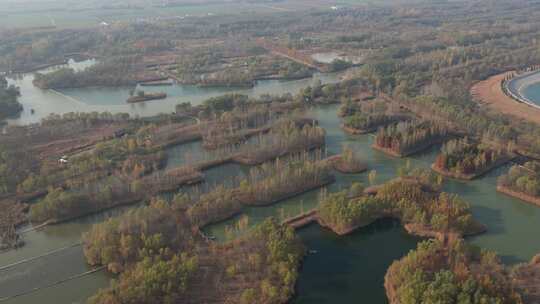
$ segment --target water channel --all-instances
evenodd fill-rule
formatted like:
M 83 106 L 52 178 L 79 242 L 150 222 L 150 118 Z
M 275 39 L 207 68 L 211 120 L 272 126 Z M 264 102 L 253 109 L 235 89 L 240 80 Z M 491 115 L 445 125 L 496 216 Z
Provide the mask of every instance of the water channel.
M 61 114 L 71 112 L 97 112 L 128 113 L 133 116 L 143 117 L 174 112 L 176 104 L 190 101 L 192 105 L 199 105 L 206 99 L 228 93 L 239 93 L 251 96 L 259 96 L 265 94 L 284 94 L 289 93 L 293 94 L 319 80 L 323 83 L 331 83 L 338 82 L 343 74 L 333 73 L 323 74 L 317 73 L 311 78 L 292 81 L 266 80 L 260 81 L 252 88 L 242 89 L 223 87 L 201 87 L 193 85 L 152 86 L 136 88 L 149 92 L 164 92 L 168 95 L 166 99 L 133 104 L 125 103 L 133 87 L 119 87 L 86 88 L 51 90 L 41 90 L 33 85 L 34 73 L 19 75 L 15 78 L 9 78 L 8 82 L 20 88 L 22 94 L 19 100 L 24 108 L 19 118 L 8 120 L 8 124 L 21 125 L 38 122 L 52 113 Z M 96 61 L 90 60 L 78 62 L 70 60 L 68 66 L 76 70 L 80 70 L 92 65 Z M 62 67 L 53 67 L 40 72 L 45 73 Z

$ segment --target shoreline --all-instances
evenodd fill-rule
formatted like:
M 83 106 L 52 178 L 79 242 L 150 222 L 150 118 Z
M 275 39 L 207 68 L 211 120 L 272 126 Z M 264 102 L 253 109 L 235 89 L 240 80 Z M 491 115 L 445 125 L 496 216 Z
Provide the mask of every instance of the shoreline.
M 515 157 L 509 156 L 500 159 L 496 161 L 490 165 L 474 173 L 470 174 L 464 174 L 450 171 L 439 167 L 434 164 L 436 163 L 431 164 L 431 169 L 435 172 L 443 176 L 459 180 L 470 181 L 480 177 L 499 167 L 504 165 L 509 162 L 515 159 Z
M 526 120 L 533 123 L 540 124 L 540 105 L 532 106 L 531 104 L 519 101 L 506 94 L 504 90 L 504 81 L 515 71 L 509 71 L 492 76 L 482 81 L 479 81 L 469 89 L 474 101 L 483 106 L 487 107 L 494 112 L 513 116 L 517 118 Z
M 540 105 L 537 104 L 526 96 L 524 91 L 530 86 L 540 83 L 540 70 L 536 70 L 518 74 L 514 77 L 501 83 L 502 88 L 504 92 L 517 101 L 528 105 L 535 108 L 540 109 Z
M 359 161 L 356 167 L 342 164 L 342 156 L 343 155 L 339 154 L 337 155 L 331 156 L 323 160 L 329 162 L 333 170 L 343 174 L 359 174 L 367 171 L 368 169 L 368 165 L 364 163 Z
M 449 139 L 447 135 L 446 137 L 429 141 L 411 149 L 407 151 L 401 152 L 396 152 L 392 150 L 389 148 L 382 147 L 378 145 L 375 143 L 371 146 L 373 149 L 386 154 L 387 155 L 399 158 L 403 158 L 408 157 L 415 154 L 420 153 L 430 148 L 435 145 L 442 143 Z
M 412 236 L 424 238 L 432 238 L 442 240 L 446 237 L 453 236 L 464 238 L 479 235 L 487 232 L 488 228 L 485 224 L 475 221 L 476 227 L 475 227 L 469 231 L 460 233 L 461 232 L 453 231 L 446 232 L 434 230 L 429 226 L 411 222 L 407 223 L 403 221 L 402 216 L 391 212 L 384 212 L 384 213 L 372 218 L 366 222 L 353 224 L 343 227 L 337 227 L 325 222 L 317 215 L 316 222 L 322 227 L 330 230 L 339 236 L 345 236 L 355 232 L 357 230 L 367 227 L 380 220 L 389 219 L 393 219 L 399 221 L 401 226 Z
M 538 207 L 540 207 L 540 199 L 539 197 L 535 197 L 528 194 L 516 191 L 506 186 L 498 185 L 497 186 L 497 191 L 508 196 L 515 198 L 520 200 L 534 205 Z

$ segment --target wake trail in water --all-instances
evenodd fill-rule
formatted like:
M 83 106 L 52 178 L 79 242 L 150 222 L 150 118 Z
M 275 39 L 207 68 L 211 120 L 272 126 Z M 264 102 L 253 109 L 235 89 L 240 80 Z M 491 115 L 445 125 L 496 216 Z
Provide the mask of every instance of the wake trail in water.
M 38 291 L 44 289 L 50 288 L 63 283 L 84 277 L 102 270 L 106 267 L 105 266 L 101 266 L 101 267 L 93 269 L 89 271 L 68 277 L 68 278 L 60 280 L 50 284 L 39 287 L 36 287 L 27 291 L 23 292 L 10 296 L 2 298 L 0 298 L 0 302 L 4 302 L 15 298 L 30 294 Z
M 46 257 L 75 247 L 82 246 L 82 242 L 79 242 L 74 244 L 60 248 L 47 252 L 41 255 L 25 259 L 0 267 L 0 271 L 3 271 L 14 267 L 23 264 L 27 263 Z

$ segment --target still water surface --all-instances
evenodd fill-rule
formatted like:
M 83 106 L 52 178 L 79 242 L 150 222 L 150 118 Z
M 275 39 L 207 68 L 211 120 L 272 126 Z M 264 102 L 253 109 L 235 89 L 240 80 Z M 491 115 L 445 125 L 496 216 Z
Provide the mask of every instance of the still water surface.
M 535 83 L 533 84 L 528 86 L 524 89 L 524 93 L 527 97 L 529 99 L 539 105 L 540 105 L 540 83 Z
M 42 90 L 32 85 L 34 73 L 20 75 L 16 78 L 8 79 L 9 83 L 19 87 L 22 94 L 19 100 L 22 104 L 24 109 L 19 118 L 8 120 L 9 124 L 21 125 L 38 122 L 52 113 L 61 114 L 71 112 L 97 112 L 128 113 L 133 116 L 145 117 L 163 113 L 173 113 L 177 104 L 190 101 L 192 105 L 198 105 L 208 98 L 219 96 L 228 93 L 240 93 L 255 97 L 265 94 L 284 94 L 289 93 L 293 94 L 319 80 L 323 83 L 334 83 L 339 81 L 342 74 L 336 73 L 322 74 L 318 73 L 311 78 L 292 81 L 267 80 L 258 82 L 253 88 L 244 89 L 221 87 L 201 87 L 190 85 L 156 86 L 136 88 L 149 92 L 165 92 L 169 96 L 165 99 L 131 104 L 126 103 L 132 88 L 128 87 L 113 87 L 65 89 L 57 90 Z M 82 70 L 94 64 L 94 59 L 80 62 L 69 61 L 69 66 L 77 70 Z M 53 67 L 40 72 L 44 73 L 52 71 L 60 67 Z
M 367 227 L 361 229 L 346 237 L 340 237 L 328 230 L 322 229 L 316 225 L 311 225 L 298 232 L 305 245 L 311 249 L 312 253 L 308 255 L 304 262 L 302 272 L 297 285 L 297 297 L 290 303 L 297 304 L 328 303 L 386 303 L 386 299 L 384 287 L 384 277 L 390 262 L 400 258 L 416 247 L 419 238 L 408 235 L 397 220 L 381 220 Z

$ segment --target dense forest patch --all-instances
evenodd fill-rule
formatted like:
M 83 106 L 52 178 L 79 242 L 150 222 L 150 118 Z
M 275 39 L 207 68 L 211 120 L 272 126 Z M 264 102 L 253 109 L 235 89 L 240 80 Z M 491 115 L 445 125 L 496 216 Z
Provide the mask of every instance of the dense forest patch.
M 522 165 L 515 165 L 510 168 L 507 173 L 499 177 L 497 190 L 501 192 L 535 204 L 540 206 L 540 179 L 538 174 L 540 170 L 540 163 L 537 161 L 529 161 Z
M 472 179 L 481 175 L 492 169 L 505 163 L 515 156 L 500 148 L 493 148 L 483 144 L 478 144 L 472 143 L 468 138 L 451 140 L 444 144 L 432 167 L 436 171 L 444 175 L 462 179 Z
M 385 287 L 390 303 L 422 303 L 430 301 L 448 303 L 504 303 L 513 304 L 524 303 L 521 295 L 514 290 L 513 284 L 506 268 L 499 260 L 495 253 L 487 251 L 481 251 L 468 245 L 463 240 L 451 241 L 447 243 L 437 240 L 431 240 L 420 243 L 416 249 L 400 260 L 393 263 L 388 270 L 385 279 Z
M 13 86 L 8 86 L 7 80 L 2 76 L 0 76 L 0 121 L 6 118 L 10 117 L 14 117 L 22 111 L 22 105 L 18 102 L 18 98 L 20 95 L 19 89 Z
M 119 278 L 107 289 L 102 290 L 90 300 L 90 303 L 124 303 L 128 302 L 153 303 L 157 300 L 167 302 L 199 303 L 211 300 L 221 302 L 250 303 L 261 300 L 265 303 L 285 303 L 292 295 L 304 249 L 292 229 L 281 225 L 270 219 L 263 222 L 243 237 L 224 244 L 208 243 L 189 228 L 189 222 L 183 215 L 182 209 L 161 201 L 154 201 L 150 206 L 132 212 L 94 227 L 85 237 L 85 254 L 89 263 L 93 265 L 108 265 L 109 270 L 120 274 Z
M 377 132 L 375 142 L 373 147 L 394 156 L 404 157 L 408 155 L 416 153 L 428 148 L 434 144 L 438 143 L 445 140 L 449 134 L 449 130 L 444 126 L 428 122 L 399 122 L 399 123 L 382 128 Z
M 485 230 L 484 226 L 474 220 L 468 204 L 455 195 L 440 192 L 440 180 L 429 173 L 418 171 L 409 176 L 402 177 L 377 187 L 375 195 L 366 195 L 355 185 L 351 189 L 331 194 L 321 200 L 319 208 L 319 219 L 322 225 L 327 226 L 338 234 L 347 234 L 358 228 L 371 224 L 378 219 L 387 217 L 400 219 L 411 233 L 423 236 L 437 237 L 444 234 L 453 233 L 460 235 L 476 234 Z

